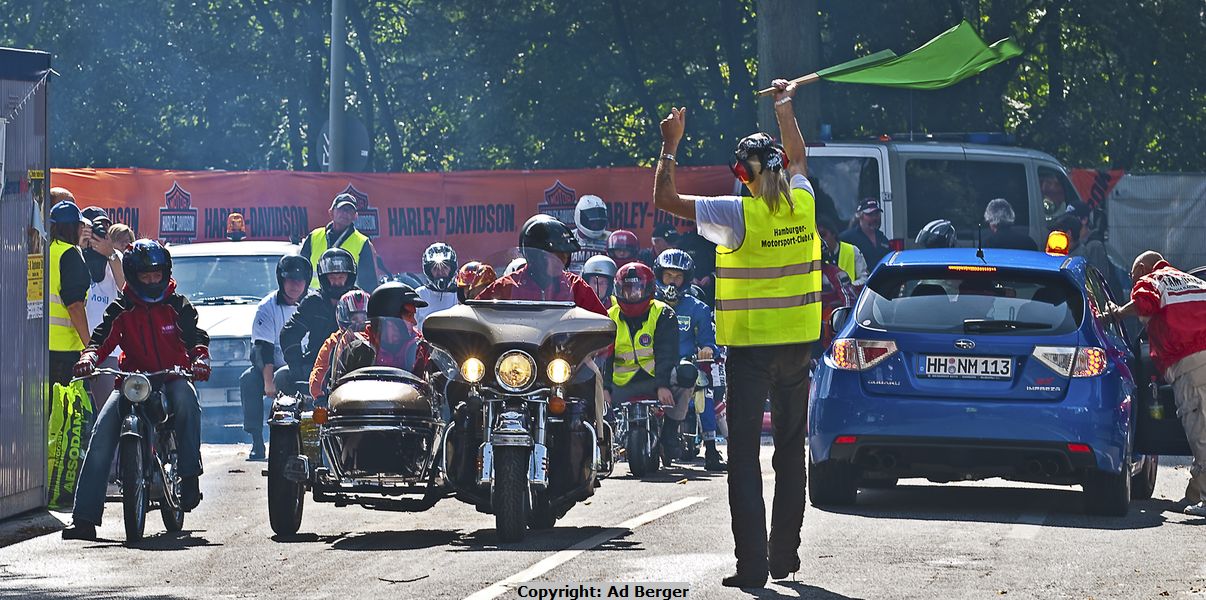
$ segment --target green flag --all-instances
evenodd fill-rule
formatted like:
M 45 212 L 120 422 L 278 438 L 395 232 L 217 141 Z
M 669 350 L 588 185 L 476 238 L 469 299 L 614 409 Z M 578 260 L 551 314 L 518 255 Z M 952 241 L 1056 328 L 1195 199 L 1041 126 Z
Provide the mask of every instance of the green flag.
M 1022 54 L 1021 48 L 1008 37 L 989 46 L 976 33 L 966 20 L 957 26 L 946 31 L 912 52 L 883 62 L 873 62 L 862 68 L 842 69 L 835 73 L 826 73 L 828 69 L 816 72 L 819 78 L 833 82 L 865 84 L 914 89 L 942 89 L 981 72 L 999 63 Z

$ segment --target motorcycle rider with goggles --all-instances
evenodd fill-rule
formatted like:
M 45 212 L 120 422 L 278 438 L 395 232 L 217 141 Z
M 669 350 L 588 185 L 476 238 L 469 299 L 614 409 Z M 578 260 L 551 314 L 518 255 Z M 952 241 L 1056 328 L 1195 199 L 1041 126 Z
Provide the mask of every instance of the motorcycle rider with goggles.
M 191 370 L 196 381 L 206 381 L 210 374 L 207 332 L 198 326 L 198 313 L 185 297 L 175 292 L 176 284 L 172 277 L 172 260 L 169 251 L 154 240 L 137 240 L 121 260 L 126 283 L 121 297 L 110 305 L 74 368 L 75 377 L 88 377 L 116 346 L 123 348 L 118 367 L 124 371 L 158 371 L 178 367 Z M 96 540 L 96 527 L 100 525 L 110 469 L 118 446 L 122 418 L 119 385 L 97 415 L 89 446 L 77 485 L 72 526 L 63 531 L 63 539 Z M 164 391 L 173 408 L 181 480 L 181 503 L 185 512 L 194 509 L 202 499 L 198 480 L 203 470 L 200 452 L 201 413 L 196 391 L 187 379 L 177 377 L 166 380 Z

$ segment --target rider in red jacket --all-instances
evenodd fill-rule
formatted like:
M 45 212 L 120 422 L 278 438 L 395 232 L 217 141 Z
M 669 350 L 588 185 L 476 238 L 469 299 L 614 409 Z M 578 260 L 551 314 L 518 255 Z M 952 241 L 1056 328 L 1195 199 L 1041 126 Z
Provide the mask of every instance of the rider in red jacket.
M 171 278 L 172 261 L 169 251 L 153 240 L 138 240 L 123 257 L 123 269 L 127 283 L 120 298 L 109 306 L 102 322 L 94 331 L 74 370 L 77 377 L 88 377 L 118 344 L 124 349 L 118 363 L 122 370 L 152 372 L 178 367 L 191 371 L 197 381 L 206 381 L 210 374 L 207 332 L 198 327 L 198 312 L 182 295 L 175 293 L 175 282 Z M 78 481 L 73 512 L 73 525 L 62 532 L 65 539 L 96 539 L 96 527 L 100 524 L 109 472 L 118 443 L 121 426 L 120 391 L 119 385 L 98 413 L 87 453 Z M 173 410 L 181 481 L 181 502 L 185 511 L 192 510 L 201 500 L 198 482 L 202 469 L 200 450 L 200 410 L 195 389 L 186 378 L 173 377 L 165 381 L 164 390 Z
M 608 314 L 592 288 L 579 276 L 567 270 L 572 253 L 579 249 L 579 245 L 570 228 L 551 216 L 541 214 L 533 217 L 526 222 L 521 230 L 520 247 L 527 264 L 513 273 L 497 280 L 478 295 L 477 300 L 571 301 L 581 308 L 603 315 Z

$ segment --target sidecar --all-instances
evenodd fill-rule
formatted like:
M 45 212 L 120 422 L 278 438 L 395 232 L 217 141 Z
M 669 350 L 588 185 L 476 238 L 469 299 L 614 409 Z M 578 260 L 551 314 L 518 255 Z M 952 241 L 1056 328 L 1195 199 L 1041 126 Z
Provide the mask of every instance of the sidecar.
M 421 511 L 430 508 L 444 495 L 434 462 L 444 436 L 444 423 L 439 412 L 444 398 L 428 382 L 400 368 L 375 366 L 358 369 L 340 378 L 329 396 L 327 406 L 314 406 L 310 398 L 282 396 L 275 401 L 270 421 L 270 439 L 267 475 L 269 514 L 274 533 L 294 534 L 300 527 L 306 490 L 311 490 L 313 500 L 343 506 L 354 504 L 382 510 Z

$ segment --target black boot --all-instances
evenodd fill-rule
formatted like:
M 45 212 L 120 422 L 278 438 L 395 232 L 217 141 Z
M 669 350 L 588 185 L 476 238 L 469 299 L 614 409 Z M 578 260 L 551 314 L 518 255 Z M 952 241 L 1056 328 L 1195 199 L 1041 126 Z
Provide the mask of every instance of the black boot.
M 705 470 L 715 472 L 722 472 L 726 470 L 727 466 L 717 448 L 715 439 L 704 441 L 705 451 Z
M 71 526 L 62 530 L 62 538 L 66 540 L 82 540 L 95 541 L 97 538 L 95 525 L 90 523 L 79 521 L 74 521 Z
M 667 463 L 681 459 L 682 453 L 682 441 L 679 432 L 681 421 L 671 419 L 667 417 L 664 422 L 660 442 L 663 450 L 663 454 Z
M 181 507 L 186 512 L 193 510 L 198 506 L 203 497 L 199 489 L 199 476 L 189 476 L 183 478 L 181 482 Z

